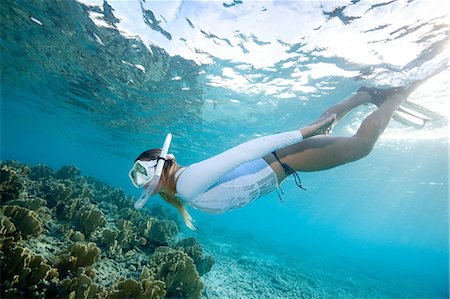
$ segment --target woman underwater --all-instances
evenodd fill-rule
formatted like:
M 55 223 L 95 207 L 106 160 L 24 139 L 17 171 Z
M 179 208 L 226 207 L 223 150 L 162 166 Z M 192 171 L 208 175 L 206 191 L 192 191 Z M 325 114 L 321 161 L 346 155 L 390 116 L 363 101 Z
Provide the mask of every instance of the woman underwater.
M 167 154 L 171 139 L 171 134 L 168 135 L 162 149 L 152 149 L 144 152 L 138 157 L 129 173 L 132 183 L 137 187 L 144 187 L 144 192 L 135 204 L 135 208 L 141 208 L 151 195 L 159 193 L 163 199 L 177 208 L 189 229 L 194 229 L 193 221 L 185 207 L 185 203 L 195 208 L 208 213 L 223 213 L 236 208 L 245 206 L 259 198 L 278 189 L 287 176 L 293 175 L 298 186 L 303 189 L 297 171 L 309 172 L 324 170 L 358 160 L 368 155 L 400 105 L 421 82 L 417 81 L 407 87 L 382 89 L 362 87 L 347 100 L 330 108 L 313 123 L 301 129 L 253 139 L 205 160 L 183 167 L 178 164 L 173 155 Z M 350 111 L 360 105 L 369 103 L 376 105 L 377 109 L 365 118 L 356 133 L 350 137 L 341 137 L 328 135 L 333 126 Z

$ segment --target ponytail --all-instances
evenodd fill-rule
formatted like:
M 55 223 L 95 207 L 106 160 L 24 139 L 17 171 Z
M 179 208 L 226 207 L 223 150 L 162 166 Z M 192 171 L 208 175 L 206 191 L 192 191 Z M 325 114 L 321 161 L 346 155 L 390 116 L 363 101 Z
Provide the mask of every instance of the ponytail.
M 195 226 L 193 224 L 193 220 L 191 216 L 188 212 L 185 206 L 180 198 L 174 195 L 170 195 L 165 193 L 160 193 L 161 197 L 167 202 L 176 208 L 182 217 L 187 227 L 192 230 L 195 230 Z
M 167 190 L 169 190 L 169 194 L 160 192 L 161 197 L 168 203 L 175 207 L 178 211 L 182 217 L 184 222 L 189 229 L 195 230 L 195 226 L 193 224 L 193 219 L 187 210 L 181 198 L 180 198 L 175 195 L 176 191 L 176 183 L 175 174 L 181 167 L 176 163 L 174 159 L 168 159 L 164 167 L 162 179 L 166 182 Z

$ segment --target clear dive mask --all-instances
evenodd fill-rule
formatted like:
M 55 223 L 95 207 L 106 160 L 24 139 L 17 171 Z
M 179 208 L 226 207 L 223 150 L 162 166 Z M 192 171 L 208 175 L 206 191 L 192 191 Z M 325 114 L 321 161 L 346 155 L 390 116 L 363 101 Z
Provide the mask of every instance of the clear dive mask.
M 129 173 L 129 176 L 134 186 L 137 188 L 143 187 L 146 184 L 153 178 L 157 164 L 157 159 L 153 159 L 155 160 L 145 161 L 137 160 L 133 166 Z
M 143 207 L 149 198 L 151 196 L 157 193 L 160 180 L 163 168 L 167 157 L 171 158 L 175 157 L 171 154 L 167 154 L 172 138 L 172 134 L 168 133 L 166 137 L 163 147 L 161 151 L 161 155 L 157 158 L 149 161 L 143 161 L 137 160 L 130 171 L 129 176 L 134 186 L 138 188 L 144 187 L 144 191 L 140 197 L 135 203 L 135 208 L 139 209 Z

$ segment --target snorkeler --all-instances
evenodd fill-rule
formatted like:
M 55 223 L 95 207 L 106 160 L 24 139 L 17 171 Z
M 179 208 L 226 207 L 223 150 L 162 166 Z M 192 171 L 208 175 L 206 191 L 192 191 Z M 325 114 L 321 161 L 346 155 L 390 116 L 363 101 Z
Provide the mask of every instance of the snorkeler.
M 278 189 L 282 183 L 289 175 L 293 175 L 297 186 L 303 189 L 297 171 L 309 172 L 325 170 L 363 158 L 370 153 L 374 145 L 387 126 L 396 111 L 409 95 L 421 82 L 417 81 L 406 87 L 382 89 L 363 87 L 348 99 L 330 108 L 311 124 L 297 130 L 261 137 L 248 141 L 210 158 L 186 167 L 180 166 L 168 151 L 172 136 L 168 133 L 162 149 L 152 149 L 144 152 L 138 157 L 129 173 L 130 179 L 136 187 L 144 187 L 144 192 L 135 204 L 135 208 L 142 208 L 150 196 L 159 193 L 163 199 L 177 208 L 189 228 L 194 229 L 193 221 L 186 209 L 185 203 L 195 208 L 208 213 L 223 213 L 236 208 L 245 206 L 259 198 Z M 341 137 L 328 135 L 333 126 L 354 108 L 367 103 L 375 104 L 378 108 L 365 118 L 356 133 L 350 137 Z

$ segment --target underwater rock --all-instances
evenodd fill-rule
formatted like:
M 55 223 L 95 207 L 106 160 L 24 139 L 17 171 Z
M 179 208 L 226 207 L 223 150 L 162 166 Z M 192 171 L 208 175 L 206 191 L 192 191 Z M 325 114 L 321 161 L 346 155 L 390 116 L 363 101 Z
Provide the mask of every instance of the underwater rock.
M 81 242 L 85 241 L 85 237 L 81 232 L 77 231 L 76 230 L 71 238 L 72 241 L 77 242 Z
M 41 222 L 37 213 L 31 210 L 15 205 L 6 205 L 1 208 L 1 213 L 6 216 L 10 218 L 10 220 L 15 226 L 18 231 L 20 231 L 23 238 L 27 238 L 29 236 L 38 236 L 43 230 Z
M 58 170 L 54 176 L 55 178 L 60 179 L 73 179 L 81 174 L 81 171 L 76 167 L 72 165 L 66 165 L 64 166 L 63 166 Z
M 167 295 L 169 297 L 186 298 L 200 298 L 203 286 L 193 260 L 187 254 L 182 251 L 173 249 L 169 247 L 158 247 L 148 263 L 144 268 L 140 279 L 150 279 L 163 281 L 165 283 Z
M 147 278 L 141 280 L 141 284 L 142 284 L 144 290 L 143 295 L 149 298 L 163 298 L 166 294 L 165 287 L 166 289 L 165 283 L 159 280 L 155 280 Z
M 152 217 L 151 217 L 144 221 L 139 223 L 138 232 L 141 236 L 148 236 L 152 227 L 157 221 L 157 219 Z
M 193 259 L 196 266 L 197 272 L 198 270 L 199 275 L 203 275 L 210 271 L 215 262 L 213 258 L 210 256 L 203 257 L 203 251 L 198 242 L 194 237 L 190 237 L 185 239 L 184 239 L 177 243 L 174 247 L 176 249 L 181 250 L 187 254 Z
M 161 281 L 157 281 L 150 279 L 144 279 L 140 282 L 133 279 L 128 279 L 124 280 L 121 280 L 117 282 L 110 292 L 108 298 L 114 299 L 133 298 L 144 298 L 153 299 L 164 298 L 165 294 L 165 284 Z

